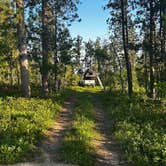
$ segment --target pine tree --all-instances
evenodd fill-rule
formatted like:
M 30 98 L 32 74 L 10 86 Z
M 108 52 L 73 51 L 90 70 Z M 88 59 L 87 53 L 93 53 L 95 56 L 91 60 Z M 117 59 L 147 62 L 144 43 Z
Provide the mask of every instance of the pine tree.
M 109 1 L 107 5 L 106 4 L 106 8 L 111 10 L 111 16 L 108 20 L 109 25 L 111 30 L 113 30 L 116 26 L 114 25 L 119 24 L 121 26 L 122 32 L 123 46 L 124 54 L 126 65 L 127 74 L 128 86 L 128 93 L 131 97 L 133 91 L 132 82 L 132 75 L 131 64 L 129 54 L 129 50 L 128 27 L 129 27 L 128 23 L 129 17 L 129 13 L 128 15 L 129 10 L 128 6 L 129 4 L 128 0 L 115 0 L 113 1 Z
M 30 90 L 29 77 L 28 60 L 27 50 L 26 39 L 26 35 L 24 19 L 24 1 L 22 0 L 18 0 L 16 1 L 17 7 L 17 19 L 18 23 L 17 27 L 18 39 L 18 45 L 20 61 L 21 80 L 21 88 L 22 92 L 25 97 L 30 97 Z
M 37 62 L 41 69 L 42 77 L 42 87 L 44 93 L 47 93 L 49 91 L 49 87 L 48 87 L 50 79 L 50 74 L 52 75 L 54 79 L 54 83 L 56 84 L 56 82 L 59 71 L 58 63 L 59 59 L 58 59 L 60 52 L 59 47 L 61 40 L 59 37 L 62 31 L 75 20 L 78 20 L 78 16 L 76 12 L 77 10 L 77 5 L 80 1 L 70 0 L 50 0 L 46 1 L 42 0 L 36 1 L 28 0 L 26 4 L 27 4 L 28 9 L 29 13 L 29 17 L 27 20 L 28 24 L 28 43 L 31 48 L 30 53 L 33 59 Z M 53 64 L 54 61 L 54 66 Z M 53 75 L 54 72 L 54 77 Z
M 48 62 L 49 46 L 49 37 L 48 39 L 49 35 L 48 27 L 49 19 L 48 21 L 49 17 L 49 8 L 47 0 L 42 0 L 42 87 L 44 94 L 47 94 L 49 92 L 48 85 Z

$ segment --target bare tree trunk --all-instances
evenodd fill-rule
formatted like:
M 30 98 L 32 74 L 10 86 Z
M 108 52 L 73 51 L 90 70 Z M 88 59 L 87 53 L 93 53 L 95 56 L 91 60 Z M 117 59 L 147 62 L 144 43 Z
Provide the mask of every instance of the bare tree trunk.
M 166 1 L 164 0 L 160 0 L 160 32 L 161 48 L 161 54 L 160 59 L 161 57 L 160 61 L 163 65 L 163 69 L 159 71 L 159 75 L 160 75 L 159 81 L 161 81 L 165 80 L 165 77 L 161 76 L 164 74 L 161 74 L 166 72 Z
M 24 4 L 23 0 L 18 0 L 16 1 L 17 7 L 17 14 L 18 24 L 17 28 L 18 34 L 18 45 L 19 51 L 20 63 L 21 79 L 21 90 L 24 97 L 30 97 L 30 92 L 29 77 L 28 60 L 27 52 L 26 39 L 25 27 L 24 20 Z
M 47 0 L 42 0 L 42 89 L 44 94 L 47 94 L 49 92 L 48 85 L 48 54 L 49 50 L 48 45 L 48 13 L 47 13 L 48 11 Z
M 165 20 L 166 12 L 166 4 L 165 0 L 160 0 L 160 33 L 161 47 L 161 60 L 163 63 L 164 57 L 165 55 L 166 57 L 166 18 Z
M 20 86 L 20 73 L 18 65 L 18 61 L 17 64 L 16 70 L 17 80 L 17 84 L 19 88 Z
M 144 66 L 145 78 L 145 82 L 146 94 L 148 94 L 148 77 L 149 79 L 148 73 L 147 60 L 147 55 L 145 51 L 144 60 Z
M 150 97 L 152 97 L 153 99 L 154 95 L 154 63 L 153 65 L 154 61 L 153 63 L 154 59 L 154 45 L 155 29 L 155 21 L 154 10 L 154 6 L 153 2 L 154 4 L 153 0 L 151 0 L 150 3 Z
M 128 83 L 128 93 L 131 97 L 133 91 L 132 88 L 132 76 L 131 65 L 129 56 L 128 51 L 128 28 L 127 23 L 128 25 L 127 20 L 127 1 L 125 0 L 121 0 L 121 4 L 122 20 L 122 28 L 123 42 L 124 52 L 126 64 L 127 73 Z
M 54 33 L 55 37 L 54 38 L 54 86 L 56 91 L 58 88 L 58 86 L 56 86 L 58 83 L 58 79 L 57 77 L 58 73 L 57 75 L 58 71 L 57 73 L 58 63 L 58 45 L 57 44 L 58 40 L 57 35 L 58 31 L 57 33 L 58 26 L 57 28 L 58 24 L 57 20 L 58 21 L 57 17 L 56 9 L 56 7 L 54 13 L 54 20 L 55 18 L 54 22 L 55 20 L 54 25 L 54 29 L 55 27 Z
M 10 86 L 13 86 L 14 82 L 13 73 L 13 68 L 12 57 L 12 53 L 10 53 L 9 56 L 9 62 L 10 76 Z

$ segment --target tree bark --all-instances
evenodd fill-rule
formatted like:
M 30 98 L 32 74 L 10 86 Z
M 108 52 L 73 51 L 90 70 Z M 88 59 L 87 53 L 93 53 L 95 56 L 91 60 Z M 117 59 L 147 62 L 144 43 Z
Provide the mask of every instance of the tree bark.
M 20 63 L 21 79 L 21 90 L 24 97 L 30 97 L 30 90 L 29 77 L 28 60 L 27 52 L 26 39 L 25 27 L 24 20 L 24 1 L 22 0 L 18 0 L 16 1 L 17 9 L 17 18 L 18 24 L 17 28 L 18 36 L 18 45 L 19 53 Z
M 48 39 L 48 11 L 47 0 L 42 0 L 42 90 L 44 94 L 47 94 L 49 92 L 48 83 L 48 55 L 49 49 L 48 42 L 49 44 Z
M 55 27 L 54 32 L 54 36 L 55 34 L 54 39 L 54 84 L 55 90 L 58 90 L 58 85 L 57 87 L 58 82 L 58 78 L 57 77 L 58 73 L 57 68 L 58 70 L 58 44 L 57 46 L 58 42 L 58 39 L 57 34 L 58 36 L 57 32 L 58 34 L 58 21 L 56 9 L 55 7 L 54 11 L 55 9 L 54 14 L 54 20 L 55 18 L 54 22 L 55 20 L 54 25 L 54 29 Z
M 161 62 L 165 61 L 164 60 L 164 56 L 166 56 L 166 18 L 165 20 L 166 12 L 166 4 L 165 0 L 160 0 L 160 33 L 161 47 Z
M 150 60 L 150 97 L 152 97 L 153 99 L 154 95 L 154 63 L 153 65 L 154 61 L 153 63 L 154 59 L 154 45 L 155 29 L 155 23 L 154 8 L 154 1 L 152 0 L 150 2 L 150 56 L 149 54 Z
M 12 58 L 12 53 L 13 52 L 9 53 L 9 62 L 10 76 L 10 86 L 12 87 L 14 84 L 13 71 L 13 64 L 12 60 L 13 56 Z
M 128 25 L 127 20 L 127 1 L 125 0 L 121 0 L 121 8 L 122 18 L 121 16 L 122 22 L 122 33 L 123 43 L 124 51 L 126 66 L 127 73 L 128 83 L 128 92 L 129 96 L 131 96 L 133 91 L 132 88 L 132 75 L 131 66 L 128 50 L 128 27 L 127 23 Z
M 145 82 L 146 94 L 148 94 L 148 88 L 149 90 L 148 85 L 148 79 L 149 77 L 148 72 L 147 59 L 147 54 L 145 51 L 144 58 L 144 70 L 145 78 Z

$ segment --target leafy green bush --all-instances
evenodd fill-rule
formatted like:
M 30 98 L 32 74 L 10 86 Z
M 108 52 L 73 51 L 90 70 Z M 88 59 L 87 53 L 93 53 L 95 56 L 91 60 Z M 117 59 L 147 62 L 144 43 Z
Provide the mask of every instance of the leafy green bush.
M 102 92 L 102 99 L 106 107 L 111 119 L 110 122 L 111 122 L 112 130 L 116 139 L 121 143 L 122 147 L 126 153 L 128 160 L 134 163 L 134 165 L 142 166 L 161 165 L 166 165 L 166 128 L 165 124 L 166 120 L 166 107 L 158 101 L 158 102 L 151 101 L 142 97 L 143 96 L 135 95 L 131 100 L 127 95 L 116 92 L 106 93 Z
M 50 126 L 58 112 L 61 108 L 58 104 L 54 102 L 50 99 L 39 99 L 35 98 L 33 99 L 15 98 L 9 97 L 5 99 L 0 99 L 0 155 L 0 163 L 12 163 L 24 160 L 28 157 L 29 157 L 29 154 L 33 154 L 33 150 L 35 149 L 35 145 L 39 139 L 40 139 L 43 132 Z

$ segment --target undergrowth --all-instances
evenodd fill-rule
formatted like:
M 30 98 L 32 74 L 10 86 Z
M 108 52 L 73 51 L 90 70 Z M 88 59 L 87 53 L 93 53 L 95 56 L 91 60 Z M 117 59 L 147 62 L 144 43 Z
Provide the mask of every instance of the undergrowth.
M 0 98 L 0 163 L 14 163 L 27 160 L 29 158 L 35 153 L 37 149 L 36 146 L 42 137 L 45 130 L 50 127 L 61 109 L 61 104 L 63 103 L 64 99 L 71 95 L 72 91 L 70 90 L 64 90 L 61 94 L 51 95 L 46 96 L 48 97 L 43 97 L 38 93 L 36 93 L 37 96 L 30 99 L 11 97 Z
M 105 92 L 107 93 L 102 92 L 101 98 L 106 108 L 110 118 L 110 124 L 112 127 L 111 133 L 112 131 L 115 137 L 121 144 L 124 150 L 129 161 L 131 161 L 134 165 L 139 166 L 162 166 L 166 165 L 166 107 L 162 103 L 158 102 L 151 101 L 142 97 L 143 96 L 136 95 L 131 98 L 124 94 L 120 94 L 119 92 Z

